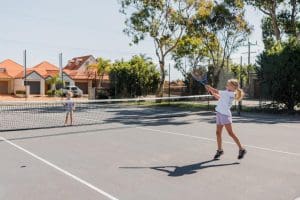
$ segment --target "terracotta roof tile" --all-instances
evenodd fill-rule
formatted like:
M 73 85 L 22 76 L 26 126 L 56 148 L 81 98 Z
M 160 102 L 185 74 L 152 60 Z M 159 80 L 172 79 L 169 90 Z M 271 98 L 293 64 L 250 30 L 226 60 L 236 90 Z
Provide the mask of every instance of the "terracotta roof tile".
M 29 75 L 33 72 L 35 72 L 39 74 L 39 75 L 45 79 L 46 78 L 50 76 L 51 77 L 52 77 L 59 74 L 59 68 L 58 68 L 54 65 L 48 62 L 45 61 L 31 68 L 29 68 L 26 70 L 26 74 Z M 21 72 L 17 74 L 16 78 L 23 78 L 24 76 L 24 70 L 21 71 Z
M 86 63 L 86 59 L 87 60 L 93 55 L 88 55 L 86 56 L 76 57 L 72 58 L 69 62 L 64 68 L 64 69 L 71 70 L 78 70 L 85 61 Z
M 76 70 L 71 70 L 65 69 L 63 70 L 71 79 L 76 80 L 91 80 L 95 79 L 95 74 L 93 73 L 83 72 L 79 72 Z M 103 80 L 109 80 L 109 76 L 108 75 L 104 75 Z M 98 75 L 96 78 L 99 79 Z
M 58 70 L 60 69 L 56 66 L 46 61 L 44 61 L 39 64 L 31 68 L 36 69 L 51 70 Z
M 11 79 L 12 77 L 5 72 L 0 72 L 0 78 L 3 79 Z
M 13 78 L 19 74 L 19 73 L 23 71 L 23 66 L 9 59 L 7 59 L 1 62 L 0 63 L 0 68 L 4 68 L 6 73 L 8 73 L 6 74 Z

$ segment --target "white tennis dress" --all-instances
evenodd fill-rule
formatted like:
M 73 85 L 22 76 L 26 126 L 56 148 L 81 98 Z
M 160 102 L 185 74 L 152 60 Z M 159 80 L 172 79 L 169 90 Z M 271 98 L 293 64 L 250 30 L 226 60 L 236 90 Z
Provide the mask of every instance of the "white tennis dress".
M 230 91 L 224 90 L 226 91 L 219 91 L 220 98 L 217 104 L 216 109 L 216 121 L 217 125 L 222 125 L 231 124 L 232 122 L 232 114 L 230 109 L 231 109 L 233 101 L 235 97 L 235 93 Z

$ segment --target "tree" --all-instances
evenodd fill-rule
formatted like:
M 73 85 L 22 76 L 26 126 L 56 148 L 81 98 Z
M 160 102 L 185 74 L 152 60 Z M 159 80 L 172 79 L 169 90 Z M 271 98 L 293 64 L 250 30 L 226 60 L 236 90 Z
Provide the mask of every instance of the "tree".
M 60 75 L 54 75 L 54 76 L 47 80 L 46 83 L 50 85 L 51 86 L 51 90 L 54 91 L 56 90 L 56 87 L 57 85 L 62 83 L 62 81 L 59 76 Z
M 166 57 L 174 50 L 185 31 L 187 21 L 190 17 L 192 8 L 199 1 L 195 0 L 154 0 L 156 1 L 148 0 L 119 0 L 121 7 L 121 12 L 126 15 L 127 18 L 125 22 L 126 26 L 124 31 L 128 36 L 132 37 L 132 43 L 137 44 L 148 36 L 154 41 L 155 53 L 159 61 L 160 73 L 161 74 L 157 96 L 162 96 L 166 72 L 165 67 Z
M 280 41 L 281 39 L 281 34 L 277 18 L 277 9 L 279 8 L 279 4 L 283 2 L 285 0 L 245 0 L 248 4 L 253 6 L 258 9 L 267 16 L 270 17 L 274 33 L 275 36 L 277 41 Z
M 280 42 L 282 39 L 291 37 L 299 37 L 299 30 L 300 26 L 298 18 L 299 18 L 300 4 L 300 0 L 263 0 L 265 1 L 259 0 L 245 0 L 248 4 L 260 10 L 265 16 L 262 21 L 263 37 L 266 48 L 271 48 L 275 42 Z
M 111 88 L 111 92 L 112 96 L 127 97 L 145 96 L 150 93 L 155 93 L 157 90 L 160 77 L 159 71 L 156 70 L 156 67 L 152 61 L 144 56 L 134 56 L 128 61 L 121 60 L 115 62 L 111 68 L 110 74 L 110 78 L 112 87 Z
M 241 81 L 242 80 L 243 85 L 244 85 L 249 82 L 249 76 L 248 72 L 253 71 L 255 71 L 255 67 L 252 65 L 248 66 L 250 65 L 242 65 L 242 66 L 239 64 L 235 64 L 231 63 L 229 66 L 230 70 L 233 74 L 233 76 Z
M 57 92 L 57 85 L 62 85 L 63 81 L 60 79 L 59 75 L 55 75 L 49 79 L 47 79 L 46 83 L 50 85 L 51 87 L 51 89 L 47 91 L 46 91 L 48 95 L 52 96 L 59 95 L 60 95 L 59 92 L 58 90 Z
M 99 82 L 97 86 L 97 87 L 102 88 L 102 84 L 103 78 L 106 72 L 107 73 L 108 73 L 111 67 L 111 63 L 110 60 L 107 60 L 103 58 L 99 57 L 98 59 L 97 57 L 97 63 L 92 65 L 88 66 L 88 74 L 89 74 L 95 77 L 96 80 L 98 76 Z
M 273 48 L 264 51 L 259 57 L 258 62 L 259 66 L 257 70 L 260 78 L 262 82 L 262 86 L 268 88 L 268 95 L 272 98 L 279 103 L 285 104 L 289 111 L 294 111 L 294 106 L 300 102 L 300 79 L 299 81 L 300 73 L 300 56 L 300 46 L 299 42 L 294 39 L 292 39 L 287 42 L 273 46 Z
M 189 75 L 190 69 L 186 69 L 188 64 L 189 68 L 195 69 L 199 67 L 204 60 L 208 58 L 208 54 L 207 49 L 205 47 L 201 38 L 193 36 L 186 35 L 184 36 L 183 36 L 178 45 L 172 54 L 172 58 L 174 59 L 175 63 L 175 67 L 185 78 L 186 80 Z
M 186 35 L 183 36 L 178 45 L 174 54 L 175 59 L 177 62 L 177 68 L 182 71 L 182 58 L 187 58 L 191 67 L 194 68 L 204 66 L 208 67 L 209 63 L 208 60 L 212 61 L 209 70 L 212 75 L 212 84 L 217 86 L 220 74 L 231 55 L 242 43 L 249 34 L 251 30 L 244 18 L 244 5 L 242 1 L 234 0 L 227 0 L 221 3 L 210 1 L 212 0 L 205 0 L 200 2 L 194 7 L 195 11 L 187 28 Z

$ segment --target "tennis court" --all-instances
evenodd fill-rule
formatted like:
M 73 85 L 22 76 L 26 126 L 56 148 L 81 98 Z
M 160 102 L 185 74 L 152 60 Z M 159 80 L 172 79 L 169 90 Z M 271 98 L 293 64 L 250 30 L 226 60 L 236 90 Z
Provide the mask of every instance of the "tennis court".
M 234 129 L 249 152 L 243 160 L 237 160 L 238 149 L 224 131 L 224 147 L 225 153 L 221 160 L 211 160 L 216 150 L 214 111 L 202 109 L 189 110 L 175 106 L 154 106 L 135 104 L 120 105 L 111 102 L 99 106 L 95 103 L 87 107 L 83 106 L 78 106 L 74 114 L 74 126 L 65 127 L 58 125 L 63 123 L 64 113 L 59 106 L 39 105 L 35 111 L 28 113 L 33 107 L 21 108 L 10 105 L 2 108 L 1 116 L 0 149 L 1 162 L 0 173 L 0 199 L 10 200 L 37 199 L 52 199 L 93 200 L 97 199 L 144 200 L 220 199 L 231 200 L 252 199 L 293 200 L 300 196 L 300 144 L 300 118 L 296 116 L 255 114 L 242 113 L 240 117 L 234 116 Z M 13 127 L 20 130 L 7 131 Z M 207 103 L 203 101 L 204 108 Z

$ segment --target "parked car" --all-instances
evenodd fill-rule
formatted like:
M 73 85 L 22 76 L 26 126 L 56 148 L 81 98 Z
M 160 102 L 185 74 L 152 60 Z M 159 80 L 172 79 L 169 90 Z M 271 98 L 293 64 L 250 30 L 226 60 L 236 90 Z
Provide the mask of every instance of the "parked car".
M 63 96 L 67 96 L 66 95 L 69 91 L 72 92 L 74 97 L 81 97 L 83 95 L 83 91 L 79 88 L 76 86 L 67 86 L 62 90 L 63 92 Z

